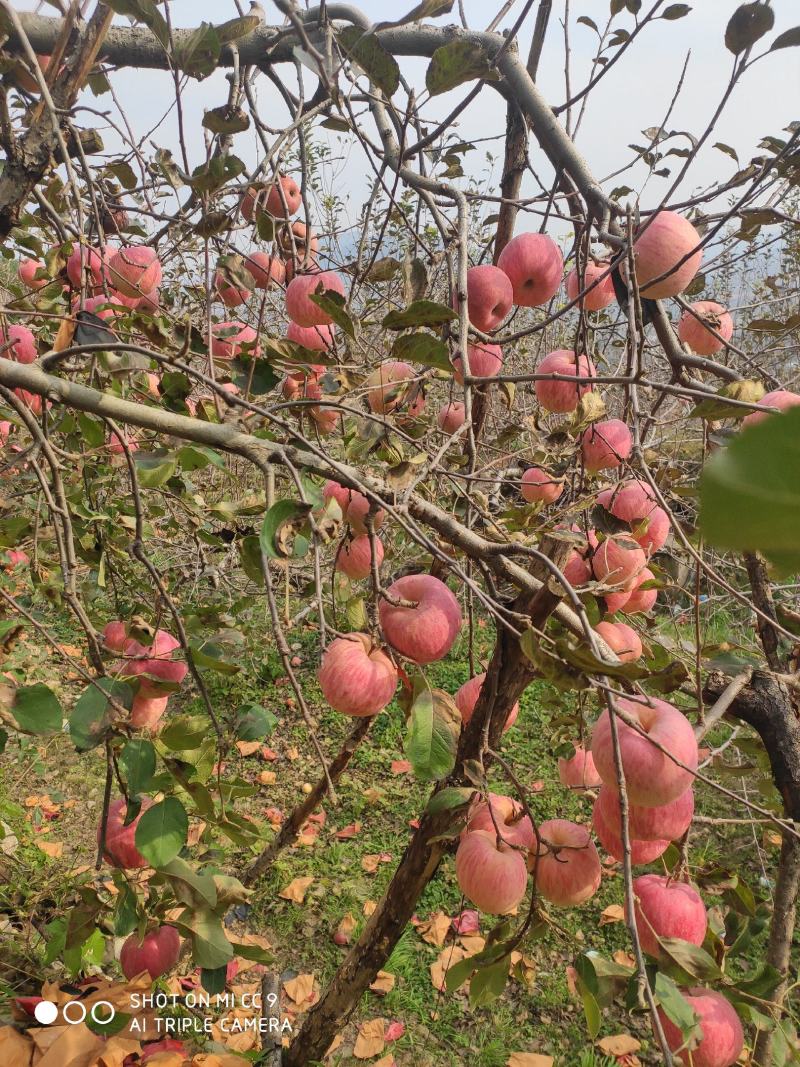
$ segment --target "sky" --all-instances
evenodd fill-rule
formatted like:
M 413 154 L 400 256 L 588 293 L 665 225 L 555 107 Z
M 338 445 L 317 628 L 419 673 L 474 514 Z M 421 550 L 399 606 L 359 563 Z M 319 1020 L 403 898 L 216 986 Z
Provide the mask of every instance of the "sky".
M 660 20 L 646 29 L 592 93 L 576 139 L 595 176 L 602 179 L 630 163 L 635 154 L 628 145 L 645 143 L 642 130 L 662 124 L 688 55 L 686 75 L 667 128 L 701 135 L 713 113 L 729 79 L 733 58 L 724 45 L 724 28 L 740 0 L 694 0 L 690 14 L 676 21 Z M 800 85 L 800 48 L 773 52 L 746 74 L 676 197 L 681 198 L 715 181 L 725 180 L 738 169 L 734 160 L 712 146 L 717 141 L 733 146 L 743 166 L 759 151 L 758 143 L 765 134 L 778 135 L 797 116 Z M 580 15 L 590 16 L 602 29 L 609 14 L 609 0 L 555 0 L 539 71 L 538 85 L 553 105 L 565 100 L 565 56 L 563 24 L 567 2 L 569 13 L 570 77 L 573 92 L 585 84 L 596 49 L 597 35 L 587 26 L 576 23 Z M 167 73 L 122 69 L 112 80 L 133 129 L 141 136 L 160 119 L 172 95 L 172 81 Z M 360 148 L 317 126 L 318 136 L 331 145 L 336 160 L 328 178 L 330 190 L 347 199 L 353 220 L 369 189 L 369 168 Z M 224 103 L 228 86 L 221 71 L 201 82 L 190 81 L 184 93 L 184 113 L 191 166 L 201 163 L 205 154 L 201 122 L 204 109 Z M 493 138 L 505 128 L 505 103 L 492 89 L 486 87 L 459 120 L 457 134 L 467 140 Z M 204 20 L 218 23 L 237 14 L 233 0 L 173 0 L 171 11 L 174 25 L 193 26 Z M 673 178 L 648 177 L 642 164 L 606 184 L 607 190 L 625 184 L 641 194 L 643 207 L 660 203 Z M 500 141 L 485 141 L 465 157 L 465 170 L 484 179 L 487 175 L 486 149 L 497 156 L 489 185 L 496 191 L 502 157 Z M 260 110 L 270 125 L 280 126 L 288 115 L 275 88 L 261 75 L 257 90 Z M 413 0 L 362 0 L 360 7 L 373 21 L 396 18 L 414 6 Z M 469 26 L 483 29 L 501 6 L 500 0 L 462 0 Z M 800 22 L 799 0 L 774 0 L 775 26 L 764 42 Z M 467 90 L 463 87 L 428 101 L 423 114 L 431 122 L 446 116 Z M 251 168 L 261 155 L 253 128 L 236 137 L 234 150 Z M 174 110 L 149 141 L 177 152 L 178 143 Z M 401 59 L 401 70 L 410 83 L 423 88 L 427 60 Z M 522 57 L 527 55 L 536 3 L 519 38 Z M 551 173 L 534 143 L 530 161 L 546 177 Z M 270 0 L 264 0 L 267 22 L 280 25 L 282 18 Z M 615 17 L 614 26 L 631 31 L 634 17 L 625 12 Z M 511 26 L 524 2 L 517 0 L 500 25 Z M 458 21 L 457 4 L 452 13 L 434 20 L 442 26 Z M 85 101 L 101 109 L 111 106 L 107 95 Z M 683 161 L 675 155 L 666 161 L 674 176 Z M 666 146 L 687 147 L 686 139 L 674 139 Z M 35 2 L 17 3 L 19 9 L 36 10 Z M 108 148 L 114 145 L 114 134 L 104 135 Z M 38 5 L 43 14 L 53 13 L 49 5 Z M 309 94 L 316 82 L 309 72 Z M 284 66 L 288 79 L 293 68 Z

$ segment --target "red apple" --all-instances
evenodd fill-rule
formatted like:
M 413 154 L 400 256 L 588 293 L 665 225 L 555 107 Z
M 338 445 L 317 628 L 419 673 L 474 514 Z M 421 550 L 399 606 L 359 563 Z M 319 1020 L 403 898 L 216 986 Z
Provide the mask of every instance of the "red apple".
M 36 278 L 35 276 L 39 270 L 46 270 L 46 265 L 44 261 L 30 258 L 22 258 L 18 265 L 18 273 L 20 280 L 25 287 L 30 290 L 38 290 L 50 283 L 48 278 Z
M 641 236 L 637 237 L 634 244 L 635 268 L 638 285 L 642 296 L 649 299 L 659 299 L 678 295 L 688 286 L 699 270 L 702 259 L 702 250 L 699 246 L 701 238 L 697 230 L 687 219 L 673 211 L 662 210 L 643 224 Z M 665 278 L 658 280 L 665 273 Z
M 758 402 L 758 407 L 767 409 L 774 408 L 782 413 L 799 404 L 800 404 L 800 395 L 786 390 L 775 390 L 764 395 Z M 743 419 L 743 426 L 755 425 L 774 413 L 770 411 L 759 412 L 753 411 Z
M 650 589 L 640 589 L 644 583 L 655 579 L 653 572 L 645 566 L 637 577 L 631 591 L 627 597 L 625 603 L 618 608 L 627 615 L 639 612 L 646 613 L 650 611 L 656 602 L 658 590 L 654 588 Z
M 630 835 L 639 841 L 676 840 L 682 837 L 691 824 L 694 813 L 694 793 L 691 787 L 676 799 L 667 804 L 654 807 L 646 807 L 630 803 L 628 812 Z M 619 795 L 614 787 L 602 785 L 596 802 L 601 820 L 607 825 L 617 829 L 621 827 L 621 813 Z
M 698 354 L 708 356 L 720 351 L 732 337 L 734 328 L 732 316 L 723 306 L 713 301 L 700 301 L 690 305 L 691 311 L 685 310 L 679 322 L 678 333 L 681 340 L 691 349 Z M 699 315 L 702 321 L 698 321 L 695 315 Z
M 374 645 L 367 634 L 355 633 L 332 641 L 325 651 L 318 672 L 318 679 L 324 697 L 333 708 L 347 715 L 362 717 L 376 715 L 392 700 L 397 684 L 397 670 L 387 655 Z
M 484 333 L 489 333 L 496 329 L 507 317 L 511 309 L 514 295 L 511 282 L 503 270 L 491 265 L 480 265 L 467 270 L 467 306 L 469 321 L 478 330 Z M 453 306 L 457 310 L 457 300 L 454 295 Z
M 703 944 L 707 928 L 707 915 L 704 903 L 698 892 L 689 884 L 670 879 L 662 875 L 646 874 L 635 879 L 633 885 L 636 900 L 634 909 L 636 924 L 642 949 L 656 959 L 660 956 L 659 937 L 679 939 L 698 946 Z
M 308 349 L 316 351 L 326 351 L 332 346 L 334 338 L 334 331 L 331 325 L 323 325 L 305 328 L 298 325 L 294 322 L 290 322 L 287 328 L 287 339 L 296 343 Z
M 536 856 L 537 846 L 533 847 L 528 866 L 534 873 L 538 893 L 551 903 L 561 907 L 570 907 L 582 904 L 595 894 L 601 883 L 601 867 L 599 855 L 587 827 L 562 819 L 552 819 L 539 824 L 538 860 Z
M 556 478 L 540 467 L 532 467 L 525 470 L 521 480 L 521 492 L 524 499 L 529 502 L 536 502 L 541 501 L 545 504 L 551 504 L 560 497 L 564 488 L 564 480 Z
M 503 841 L 498 844 L 495 833 L 477 830 L 463 836 L 456 852 L 455 866 L 456 876 L 460 890 L 478 909 L 489 914 L 501 915 L 513 911 L 524 898 L 527 887 L 527 872 L 525 860 L 522 853 Z
M 275 218 L 287 219 L 296 213 L 302 201 L 301 191 L 295 180 L 289 176 L 279 176 L 270 182 L 253 185 L 249 187 L 242 202 L 242 214 L 248 222 L 253 222 L 255 217 L 264 212 Z
M 118 249 L 110 258 L 108 265 L 108 272 L 111 284 L 123 295 L 133 298 L 138 298 L 145 294 L 150 293 L 160 285 L 162 278 L 162 267 L 155 250 L 147 246 L 141 245 Z
M 581 435 L 581 449 L 584 466 L 591 473 L 596 473 L 601 470 L 616 468 L 631 455 L 633 444 L 632 435 L 627 425 L 620 419 L 611 419 L 594 423 Z
M 437 426 L 445 433 L 449 435 L 456 433 L 465 423 L 466 416 L 465 405 L 459 401 L 454 401 L 442 406 L 437 414 Z
M 23 325 L 12 324 L 0 330 L 0 347 L 3 347 L 2 358 L 10 359 L 22 364 L 32 364 L 38 357 L 38 351 L 35 337 L 31 330 Z
M 486 677 L 486 672 L 481 672 L 463 684 L 456 693 L 454 699 L 460 713 L 464 726 L 470 721 Z M 519 703 L 515 702 L 509 713 L 502 732 L 506 732 L 515 722 L 519 713 Z
M 582 746 L 576 744 L 574 755 L 570 758 L 559 757 L 558 762 L 558 771 L 561 784 L 571 789 L 579 789 L 584 790 L 598 787 L 602 784 L 602 780 L 596 770 L 591 753 Z
M 90 293 L 102 288 L 104 281 L 108 281 L 108 257 L 112 254 L 112 250 L 104 248 L 98 249 L 75 244 L 72 252 L 67 260 L 66 267 L 67 276 L 74 289 L 81 289 L 82 274 L 87 275 L 87 288 Z
M 106 832 L 104 858 L 113 866 L 128 870 L 148 867 L 148 862 L 135 847 L 135 833 L 142 814 L 152 805 L 153 801 L 146 797 L 141 798 L 141 807 L 137 817 L 126 826 L 127 801 L 122 796 L 109 804 Z M 98 844 L 101 836 L 102 822 L 98 828 Z
M 332 292 L 345 296 L 344 284 L 340 276 L 334 271 L 329 270 L 317 273 L 298 275 L 293 278 L 287 287 L 285 297 L 287 315 L 298 325 L 306 328 L 321 325 L 333 325 L 333 320 L 325 311 L 310 300 L 310 296 L 317 293 Z
M 380 623 L 387 640 L 402 655 L 419 664 L 431 663 L 444 657 L 450 650 L 461 628 L 462 618 L 458 601 L 445 584 L 430 574 L 413 574 L 402 577 L 393 583 L 387 591 L 391 597 L 413 602 L 415 607 L 398 606 L 383 598 L 378 605 Z
M 409 382 L 417 378 L 417 373 L 411 365 L 402 361 L 385 361 L 368 375 L 363 384 L 366 393 L 368 406 L 374 414 L 389 414 L 404 403 L 409 393 Z
M 519 306 L 532 307 L 547 303 L 559 289 L 563 271 L 563 257 L 558 245 L 550 238 L 540 233 L 523 233 L 514 238 L 506 245 L 498 259 L 497 265 L 510 279 L 513 290 L 513 303 Z
M 643 655 L 643 648 L 641 640 L 636 632 L 627 624 L 619 622 L 601 621 L 595 627 L 596 631 L 605 641 L 608 646 L 615 652 L 622 663 L 636 661 Z
M 243 345 L 248 345 L 247 354 L 252 357 L 258 356 L 260 350 L 257 344 L 258 336 L 253 328 L 237 320 L 216 323 L 212 327 L 211 353 L 215 358 L 228 360 L 237 358 L 241 352 Z
M 350 578 L 356 580 L 367 578 L 371 572 L 372 551 L 370 538 L 366 534 L 346 541 L 341 546 L 336 558 L 336 568 Z M 375 538 L 375 556 L 377 568 L 381 565 L 384 555 L 383 545 L 379 538 Z
M 244 257 L 244 266 L 248 274 L 252 275 L 254 288 L 265 291 L 271 288 L 273 284 L 282 285 L 285 279 L 285 267 L 282 260 L 263 251 L 255 251 Z
M 594 805 L 592 820 L 593 828 L 598 840 L 607 853 L 619 862 L 623 861 L 623 849 L 621 835 L 621 824 L 606 820 L 603 809 L 596 798 Z M 632 865 L 636 866 L 649 864 L 663 854 L 670 845 L 669 839 L 646 840 L 634 838 L 629 828 L 629 833 Z
M 574 384 L 568 381 L 543 379 L 535 381 L 535 392 L 540 405 L 547 411 L 558 413 L 572 412 L 577 408 L 580 397 L 592 389 L 589 382 Z M 596 373 L 593 363 L 586 355 L 576 355 L 572 350 L 560 349 L 551 352 L 542 360 L 536 369 L 536 374 L 554 374 L 582 378 L 593 378 Z
M 131 709 L 130 725 L 137 729 L 155 730 L 158 724 L 166 710 L 168 702 L 168 696 L 160 697 L 150 697 L 139 691 L 134 698 Z
M 596 579 L 609 586 L 621 586 L 623 590 L 630 591 L 646 563 L 646 557 L 644 552 L 634 540 L 621 535 L 606 537 L 591 556 L 591 568 Z
M 181 949 L 181 938 L 174 926 L 163 925 L 147 932 L 141 942 L 136 933 L 130 935 L 123 944 L 120 954 L 120 966 L 126 978 L 130 980 L 146 970 L 153 981 L 170 971 L 178 961 Z
M 616 722 L 628 796 L 632 803 L 650 807 L 667 804 L 681 796 L 694 782 L 693 772 L 698 766 L 698 747 L 691 724 L 681 711 L 667 702 L 650 696 L 648 704 L 625 698 L 617 698 L 618 707 L 642 728 L 642 734 L 621 720 Z M 597 770 L 606 785 L 617 788 L 608 710 L 604 710 L 595 725 L 592 738 L 592 753 Z M 662 745 L 665 750 L 689 768 L 680 767 L 649 739 Z
M 608 262 L 588 261 L 584 266 L 583 280 L 579 279 L 577 270 L 573 269 L 567 277 L 566 284 L 567 297 L 570 302 L 575 301 L 581 291 L 591 289 L 579 302 L 579 306 L 588 311 L 598 311 L 608 306 L 616 300 L 615 293 Z
M 488 801 L 480 800 L 474 807 L 466 829 L 462 833 L 462 839 L 466 834 L 479 830 L 496 835 L 498 829 L 502 839 L 509 844 L 521 846 L 526 849 L 534 848 L 535 834 L 530 818 L 524 814 L 522 807 L 510 797 L 491 793 Z
M 667 1044 L 684 1067 L 732 1067 L 738 1061 L 744 1046 L 744 1036 L 741 1022 L 734 1008 L 722 993 L 702 987 L 692 987 L 681 994 L 698 1019 L 701 1035 L 696 1047 L 689 1049 L 684 1048 L 686 1042 L 680 1029 L 667 1016 L 662 1007 L 658 1009 Z
M 502 350 L 499 345 L 486 343 L 484 344 L 471 344 L 467 346 L 467 355 L 469 363 L 469 375 L 478 378 L 491 378 L 497 376 L 503 364 Z M 464 385 L 464 363 L 462 355 L 458 355 L 452 360 L 454 371 L 454 377 L 458 384 Z

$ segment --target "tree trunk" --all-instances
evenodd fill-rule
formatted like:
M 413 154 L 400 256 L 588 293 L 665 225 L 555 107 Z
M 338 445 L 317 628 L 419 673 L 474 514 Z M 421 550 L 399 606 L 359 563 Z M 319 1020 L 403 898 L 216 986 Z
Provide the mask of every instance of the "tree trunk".
M 284 1054 L 283 1067 L 303 1067 L 310 1062 L 322 1059 L 333 1040 L 357 1006 L 362 996 L 390 956 L 413 914 L 420 896 L 435 872 L 448 844 L 439 838 L 451 829 L 456 819 L 450 810 L 433 815 L 425 813 L 397 868 L 385 895 L 319 1001 L 310 1011 L 291 1046 Z M 523 654 L 516 638 L 503 628 L 498 635 L 486 679 L 467 729 L 462 732 L 455 769 L 444 785 L 465 785 L 464 761 L 481 758 L 484 726 L 488 717 L 490 746 L 498 741 L 510 710 L 535 675 L 532 663 Z M 541 628 L 561 598 L 545 584 L 538 593 L 517 598 L 513 610 L 528 614 L 534 627 Z M 561 543 L 558 549 L 566 554 L 567 546 Z
M 754 672 L 751 682 L 733 700 L 729 712 L 754 728 L 761 738 L 769 758 L 774 782 L 783 800 L 785 815 L 800 825 L 800 721 L 790 690 L 774 676 L 761 672 Z M 765 961 L 782 974 L 783 980 L 774 993 L 775 1008 L 773 1012 L 776 1021 L 780 1019 L 788 981 L 798 893 L 800 889 L 800 842 L 796 837 L 784 834 L 774 897 L 769 939 Z M 771 1067 L 772 1033 L 761 1030 L 756 1041 L 753 1059 L 753 1067 Z M 709 675 L 704 690 L 704 699 L 712 703 L 730 681 L 718 671 Z

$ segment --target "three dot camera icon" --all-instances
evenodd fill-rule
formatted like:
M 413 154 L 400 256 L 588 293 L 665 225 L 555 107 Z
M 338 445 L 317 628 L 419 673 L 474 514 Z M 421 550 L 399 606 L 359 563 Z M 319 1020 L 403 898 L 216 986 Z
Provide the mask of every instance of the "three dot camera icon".
M 48 1000 L 42 1000 L 34 1007 L 34 1016 L 41 1025 L 52 1025 L 60 1016 L 63 1023 L 77 1025 L 85 1022 L 88 1016 L 92 1022 L 99 1026 L 108 1026 L 116 1016 L 116 1010 L 110 1002 L 102 1000 L 94 1002 L 89 1009 L 82 1001 L 70 1001 L 64 1004 L 60 1010 L 57 1004 Z

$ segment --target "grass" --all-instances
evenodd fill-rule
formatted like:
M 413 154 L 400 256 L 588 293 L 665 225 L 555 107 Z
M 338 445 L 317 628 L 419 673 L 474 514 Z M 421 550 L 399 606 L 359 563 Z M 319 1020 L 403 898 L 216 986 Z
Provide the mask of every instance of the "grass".
M 608 956 L 627 947 L 626 933 L 621 923 L 599 924 L 603 909 L 622 900 L 621 880 L 617 866 L 608 868 L 598 895 L 584 908 L 552 913 L 552 923 L 523 949 L 533 962 L 529 985 L 513 978 L 500 998 L 487 1007 L 471 1008 L 464 993 L 437 994 L 429 970 L 442 949 L 426 944 L 412 925 L 405 931 L 384 968 L 396 978 L 394 988 L 384 998 L 368 992 L 331 1063 L 348 1067 L 360 1062 L 348 1056 L 358 1021 L 379 1016 L 405 1023 L 405 1035 L 391 1046 L 399 1067 L 503 1067 L 514 1050 L 555 1055 L 558 1067 L 607 1067 L 590 1049 L 581 1007 L 568 991 L 567 968 L 578 953 L 591 949 Z M 332 977 L 346 950 L 333 943 L 333 933 L 348 912 L 356 919 L 355 938 L 363 926 L 365 907 L 381 898 L 412 831 L 408 823 L 422 811 L 431 788 L 406 773 L 392 774 L 392 761 L 403 759 L 404 716 L 395 702 L 376 722 L 339 785 L 339 806 L 324 803 L 327 819 L 316 842 L 285 849 L 254 893 L 246 926 L 271 940 L 283 981 L 299 973 L 313 973 L 322 987 Z M 94 831 L 101 804 L 102 763 L 96 752 L 78 757 L 65 736 L 43 742 L 11 741 L 0 799 L 0 818 L 19 836 L 20 846 L 1 871 L 7 877 L 0 904 L 9 915 L 34 914 L 43 920 L 70 907 L 76 900 L 67 872 L 94 860 Z M 269 806 L 289 811 L 319 774 L 300 715 L 285 705 L 289 690 L 280 683 L 280 667 L 265 634 L 250 633 L 250 664 L 236 676 L 208 676 L 214 704 L 229 716 L 239 704 L 256 701 L 272 709 L 281 721 L 268 743 L 280 754 L 276 764 L 232 757 L 225 772 L 254 780 L 266 766 L 276 771 L 276 784 L 262 787 L 243 809 L 261 818 Z M 565 737 L 575 738 L 579 697 L 558 693 L 543 683 L 533 683 L 522 697 L 519 721 L 504 739 L 504 750 L 524 784 L 533 788 L 530 803 L 539 822 L 555 816 L 589 820 L 591 799 L 569 793 L 558 784 L 554 751 Z M 43 943 L 34 935 L 0 951 L 0 983 L 9 993 L 36 990 L 40 978 L 58 971 L 43 966 Z M 319 703 L 313 671 L 317 655 L 315 631 L 301 629 L 294 646 L 327 752 L 335 753 L 350 724 Z M 25 796 L 45 793 L 58 802 L 77 800 L 77 807 L 54 823 L 49 837 L 65 842 L 64 858 L 51 861 L 34 845 L 37 812 L 23 807 Z M 465 906 L 455 881 L 452 855 L 447 855 L 416 905 L 421 920 L 440 910 L 453 917 Z M 718 834 L 700 826 L 693 842 L 692 863 L 705 868 L 728 861 L 732 849 L 748 842 L 737 828 Z M 604 1013 L 601 1035 L 632 1031 L 642 1040 L 641 1063 L 654 1063 L 647 1028 L 642 1019 L 614 1007 Z M 452 693 L 468 676 L 466 649 L 461 645 L 444 661 L 428 668 L 429 682 Z M 279 891 L 299 875 L 314 878 L 302 907 L 280 898 Z M 26 670 L 28 679 L 52 680 L 53 667 L 46 654 L 34 655 Z M 711 814 L 724 812 L 725 804 L 701 788 L 698 809 Z M 392 857 L 371 873 L 362 867 L 362 858 L 384 853 Z M 355 822 L 363 826 L 350 841 L 337 841 L 335 831 Z M 498 768 L 491 770 L 491 789 L 511 792 Z M 228 866 L 238 874 L 249 859 L 244 853 L 232 854 Z M 491 929 L 491 918 L 482 916 L 481 934 Z M 201 710 L 198 700 L 188 700 L 186 710 Z M 755 940 L 751 956 L 756 960 L 762 941 Z M 740 859 L 752 864 L 752 848 Z

